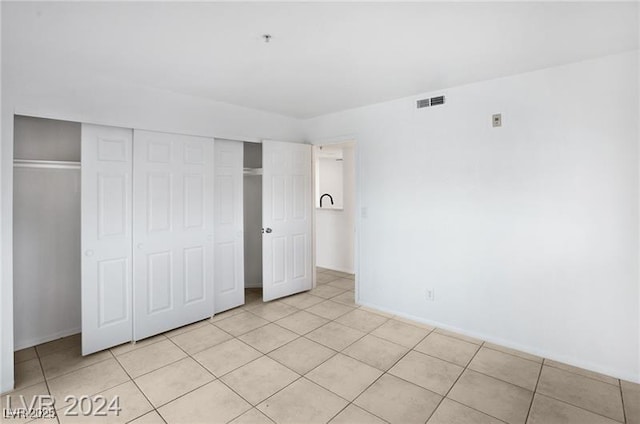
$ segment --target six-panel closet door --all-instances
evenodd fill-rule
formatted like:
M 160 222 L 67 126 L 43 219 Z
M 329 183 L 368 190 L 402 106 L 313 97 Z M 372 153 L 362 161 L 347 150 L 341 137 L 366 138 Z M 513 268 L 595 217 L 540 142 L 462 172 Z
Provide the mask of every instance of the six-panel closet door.
M 173 134 L 134 130 L 134 185 L 133 189 L 134 207 L 133 253 L 134 257 L 134 340 L 139 340 L 213 315 L 214 305 L 214 239 L 213 235 L 214 155 L 214 145 L 212 139 Z
M 215 314 L 244 304 L 244 270 L 243 205 L 243 142 L 216 139 L 215 144 L 215 182 L 214 205 L 215 227 Z
M 132 340 L 132 218 L 131 214 L 132 186 L 132 130 L 119 128 L 82 124 L 81 151 L 81 246 L 82 254 L 81 267 L 82 353 L 85 355 Z
M 271 141 L 264 141 L 262 147 L 263 157 L 263 224 L 265 228 L 263 236 L 263 300 L 267 301 L 311 289 L 313 284 L 312 279 L 312 214 L 311 145 Z

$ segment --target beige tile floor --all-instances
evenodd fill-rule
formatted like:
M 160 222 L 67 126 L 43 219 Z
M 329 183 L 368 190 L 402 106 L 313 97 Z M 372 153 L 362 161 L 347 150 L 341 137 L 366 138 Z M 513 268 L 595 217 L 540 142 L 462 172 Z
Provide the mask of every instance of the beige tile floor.
M 11 395 L 53 394 L 58 400 L 70 395 L 120 395 L 122 411 L 118 417 L 70 417 L 59 414 L 58 422 L 207 423 L 368 423 L 433 424 L 522 423 L 537 424 L 640 423 L 640 385 L 605 376 L 357 306 L 354 302 L 354 276 L 320 268 L 316 290 L 264 304 L 258 290 L 247 290 L 246 305 L 200 322 L 133 344 L 127 344 L 86 357 L 80 355 L 79 336 L 73 336 L 16 352 L 16 389 Z M 55 406 L 63 410 L 63 401 Z

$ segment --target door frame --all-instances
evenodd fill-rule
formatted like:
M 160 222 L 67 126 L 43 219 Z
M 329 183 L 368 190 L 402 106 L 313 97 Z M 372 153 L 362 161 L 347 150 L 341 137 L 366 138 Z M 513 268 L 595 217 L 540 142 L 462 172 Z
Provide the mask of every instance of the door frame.
M 316 173 L 316 151 L 315 147 L 322 146 L 349 143 L 353 143 L 354 149 L 354 164 L 355 178 L 354 189 L 355 193 L 354 216 L 354 225 L 355 229 L 354 242 L 354 254 L 355 292 L 355 300 L 357 304 L 360 299 L 360 254 L 361 244 L 360 240 L 361 228 L 361 220 L 362 216 L 361 212 L 361 177 L 360 154 L 358 139 L 356 134 L 339 135 L 341 136 L 309 140 L 313 147 L 312 152 L 312 184 L 315 195 Z M 315 289 L 317 280 L 316 263 L 316 216 L 315 197 L 312 197 L 312 203 L 313 210 L 312 217 L 313 228 L 312 233 L 313 244 L 312 248 L 313 280 L 313 286 Z

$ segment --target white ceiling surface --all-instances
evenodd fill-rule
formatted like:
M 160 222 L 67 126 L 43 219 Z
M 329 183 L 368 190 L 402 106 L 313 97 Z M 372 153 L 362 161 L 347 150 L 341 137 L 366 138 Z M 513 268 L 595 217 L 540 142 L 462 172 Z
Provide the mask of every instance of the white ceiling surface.
M 263 3 L 59 3 L 3 2 L 2 20 L 3 66 L 14 72 L 29 69 L 32 77 L 71 74 L 88 80 L 113 79 L 297 117 L 305 118 L 416 94 L 587 59 L 638 48 L 638 3 L 566 3 Z M 272 41 L 267 44 L 260 38 L 265 32 L 273 35 Z

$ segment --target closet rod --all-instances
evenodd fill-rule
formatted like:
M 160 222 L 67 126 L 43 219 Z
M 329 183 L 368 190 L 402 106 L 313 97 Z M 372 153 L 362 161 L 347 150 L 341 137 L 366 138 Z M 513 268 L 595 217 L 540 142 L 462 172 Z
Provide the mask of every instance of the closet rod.
M 32 160 L 14 159 L 14 167 L 19 168 L 38 168 L 61 169 L 81 169 L 81 163 L 74 161 L 60 161 L 38 160 Z
M 246 175 L 262 175 L 262 168 L 244 168 L 243 170 L 243 174 Z

